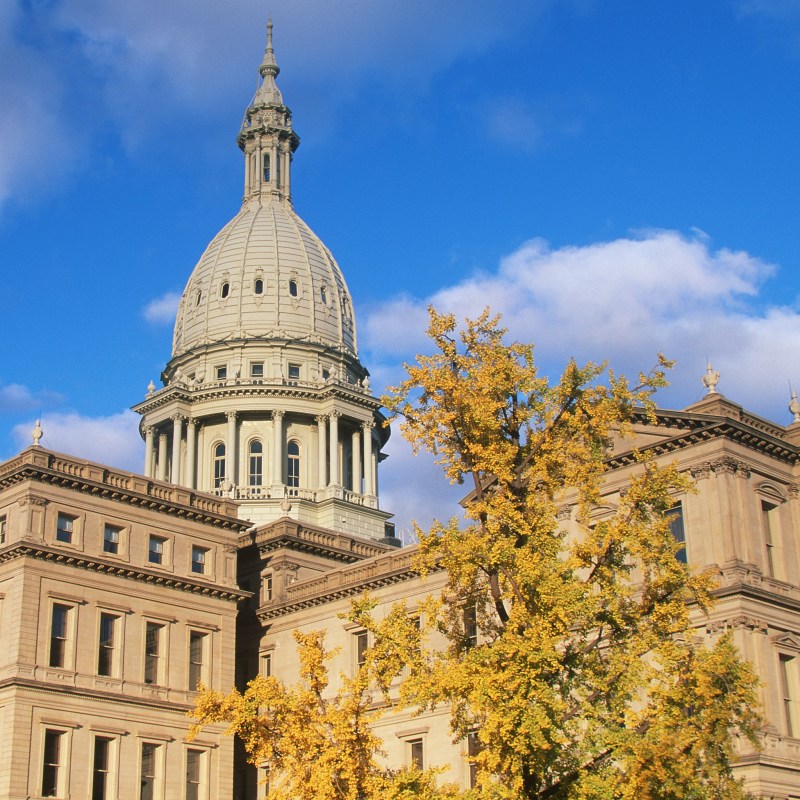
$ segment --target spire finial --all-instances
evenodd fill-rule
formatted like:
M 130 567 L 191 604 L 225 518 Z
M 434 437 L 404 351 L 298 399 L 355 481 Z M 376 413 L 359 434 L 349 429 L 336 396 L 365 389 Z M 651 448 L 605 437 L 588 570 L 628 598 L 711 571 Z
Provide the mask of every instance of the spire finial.
M 266 82 L 268 74 L 274 79 L 279 74 L 280 70 L 276 61 L 273 46 L 273 24 L 270 17 L 267 24 L 267 43 L 263 59 L 259 71 Z
M 718 370 L 714 370 L 710 361 L 708 361 L 706 371 L 701 380 L 704 385 L 707 389 L 709 395 L 717 393 L 716 387 L 719 380 L 720 374 Z

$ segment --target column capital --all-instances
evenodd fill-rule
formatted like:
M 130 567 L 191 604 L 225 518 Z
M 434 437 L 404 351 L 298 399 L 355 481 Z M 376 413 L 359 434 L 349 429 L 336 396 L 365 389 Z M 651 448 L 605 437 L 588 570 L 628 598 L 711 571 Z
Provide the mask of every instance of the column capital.
M 198 422 L 197 418 L 187 417 L 185 420 L 188 427 L 193 428 L 197 426 Z
M 282 419 L 286 413 L 282 410 L 273 410 L 272 415 L 274 420 L 275 419 Z
M 226 411 L 226 416 L 229 421 L 231 420 L 235 420 L 237 416 L 237 412 L 235 411 Z
M 365 433 L 371 431 L 375 426 L 374 422 L 372 421 L 366 421 L 362 423 L 362 428 L 364 429 Z
M 171 418 L 173 422 L 185 423 L 188 419 L 186 415 L 179 413 L 175 413 Z
M 326 414 L 320 414 L 315 417 L 315 418 L 318 425 L 326 423 L 328 419 L 328 415 Z

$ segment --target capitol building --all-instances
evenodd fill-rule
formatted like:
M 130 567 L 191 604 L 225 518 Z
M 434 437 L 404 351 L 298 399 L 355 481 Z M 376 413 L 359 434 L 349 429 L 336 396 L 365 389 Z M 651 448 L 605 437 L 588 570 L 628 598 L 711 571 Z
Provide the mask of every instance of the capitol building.
M 300 142 L 278 85 L 270 24 L 260 83 L 237 137 L 244 159 L 242 208 L 213 238 L 188 277 L 176 315 L 171 357 L 156 384 L 134 406 L 146 448 L 142 475 L 43 449 L 37 429 L 33 444 L 0 468 L 0 800 L 85 797 L 94 800 L 255 800 L 264 796 L 263 770 L 247 764 L 223 726 L 210 726 L 190 741 L 188 717 L 200 683 L 225 692 L 261 673 L 295 680 L 300 665 L 292 632 L 325 629 L 327 646 L 338 649 L 330 674 L 352 674 L 368 641 L 367 633 L 342 618 L 352 599 L 369 590 L 381 609 L 402 598 L 411 610 L 444 585 L 442 574 L 421 578 L 414 570 L 414 547 L 403 547 L 380 500 L 380 473 L 389 430 L 359 355 L 355 309 L 343 273 L 330 251 L 293 210 L 292 162 Z M 697 635 L 712 638 L 732 630 L 740 652 L 759 672 L 764 721 L 759 750 L 740 742 L 736 769 L 754 795 L 775 800 L 800 799 L 800 413 L 787 428 L 756 416 L 717 392 L 712 381 L 707 396 L 683 410 L 657 410 L 658 424 L 637 424 L 636 446 L 692 475 L 698 492 L 675 498 L 676 530 L 690 568 L 715 568 L 718 601 L 708 617 L 697 618 Z M 473 778 L 466 741 L 453 741 L 446 708 L 415 716 L 404 710 L 376 722 L 389 765 L 417 764 L 442 768 L 442 778 L 468 789 Z M 613 507 L 636 469 L 631 443 L 611 453 L 603 500 Z M 558 518 L 566 530 L 579 530 L 574 508 L 566 507 Z

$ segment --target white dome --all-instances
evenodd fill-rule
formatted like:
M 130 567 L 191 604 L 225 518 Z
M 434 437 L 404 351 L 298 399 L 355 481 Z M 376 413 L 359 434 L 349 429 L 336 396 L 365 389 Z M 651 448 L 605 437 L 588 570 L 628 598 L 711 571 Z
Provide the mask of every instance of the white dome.
M 329 250 L 294 211 L 289 203 L 252 198 L 212 240 L 193 271 L 182 296 L 177 314 L 173 343 L 173 358 L 204 345 L 227 341 L 260 340 L 298 341 L 321 344 L 357 358 L 356 332 L 351 299 L 341 271 Z

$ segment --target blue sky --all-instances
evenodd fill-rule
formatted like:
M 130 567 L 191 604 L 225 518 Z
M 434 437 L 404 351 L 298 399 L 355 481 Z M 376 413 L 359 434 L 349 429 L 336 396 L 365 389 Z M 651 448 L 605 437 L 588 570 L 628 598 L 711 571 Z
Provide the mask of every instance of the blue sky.
M 679 362 L 662 404 L 683 407 L 701 398 L 706 356 L 721 371 L 720 391 L 759 414 L 788 425 L 788 384 L 800 385 L 800 109 L 800 4 L 794 0 L 599 0 L 389 1 L 271 0 L 269 6 L 248 0 L 13 0 L 0 5 L 0 318 L 5 346 L 0 368 L 0 457 L 9 457 L 27 443 L 34 418 L 42 416 L 47 446 L 136 470 L 142 461 L 135 418 L 129 411 L 169 358 L 173 303 L 208 241 L 238 209 L 242 185 L 241 155 L 234 142 L 243 111 L 255 88 L 268 10 L 273 14 L 280 86 L 302 140 L 293 167 L 294 207 L 331 249 L 346 275 L 356 306 L 361 356 L 378 384 L 399 378 L 399 365 L 423 346 L 424 308 L 430 301 L 461 314 L 475 314 L 487 303 L 503 313 L 514 337 L 535 341 L 540 364 L 553 375 L 567 357 L 606 359 L 625 372 L 648 367 L 660 349 Z M 397 512 L 402 528 L 409 518 L 451 513 L 429 463 L 413 462 L 396 435 L 381 477 L 384 507 Z

